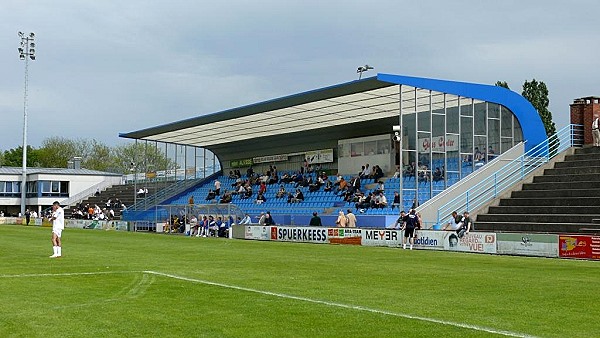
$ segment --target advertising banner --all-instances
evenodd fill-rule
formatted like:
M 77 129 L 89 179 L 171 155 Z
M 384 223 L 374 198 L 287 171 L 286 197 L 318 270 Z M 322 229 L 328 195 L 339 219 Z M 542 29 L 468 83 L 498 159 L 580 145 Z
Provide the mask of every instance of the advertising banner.
M 402 244 L 402 240 L 403 232 L 399 230 L 385 229 L 386 230 L 372 229 L 362 229 L 362 238 L 361 245 L 368 246 L 377 246 L 400 247 Z
M 324 150 L 309 151 L 305 153 L 305 158 L 308 164 L 325 163 L 329 163 L 334 162 L 333 151 L 333 149 L 322 149 Z
M 275 226 L 271 226 L 270 229 L 271 236 L 270 239 L 277 241 L 299 242 L 318 243 L 328 243 L 327 228 L 319 227 L 291 227 Z
M 287 161 L 288 159 L 288 155 L 282 154 L 278 155 L 272 155 L 257 157 L 252 158 L 253 163 L 257 164 L 260 163 L 276 162 L 281 161 Z
M 414 248 L 419 249 L 444 250 L 444 238 L 447 232 L 439 231 L 425 230 L 416 231 L 416 238 L 414 238 Z
M 252 166 L 254 164 L 252 158 L 248 158 L 246 159 L 242 159 L 234 160 L 230 161 L 230 167 L 233 168 L 239 168 Z
M 559 239 L 558 235 L 546 234 L 509 233 L 499 233 L 496 235 L 497 243 L 497 254 L 520 255 L 546 257 L 558 257 L 558 245 Z
M 444 231 L 444 250 L 478 253 L 487 253 L 494 254 L 497 252 L 496 247 L 496 233 L 476 232 L 471 232 L 465 235 L 461 238 L 453 231 Z
M 564 258 L 572 258 L 591 259 L 600 260 L 600 236 L 574 235 L 559 235 L 559 257 Z
M 88 220 L 66 219 L 65 222 L 65 227 L 70 228 L 88 229 L 105 230 L 111 230 L 128 231 L 128 222 L 124 221 L 108 221 Z
M 270 226 L 245 226 L 245 239 L 258 240 L 270 240 L 271 236 L 271 231 Z
M 447 135 L 447 137 L 442 136 L 436 137 L 432 139 L 428 138 L 419 138 L 418 149 L 419 152 L 429 152 L 430 149 L 435 152 L 444 152 L 444 144 L 446 145 L 445 151 L 458 151 L 458 135 Z
M 329 243 L 334 244 L 344 244 L 361 245 L 362 237 L 362 229 L 352 228 L 328 228 L 327 231 Z

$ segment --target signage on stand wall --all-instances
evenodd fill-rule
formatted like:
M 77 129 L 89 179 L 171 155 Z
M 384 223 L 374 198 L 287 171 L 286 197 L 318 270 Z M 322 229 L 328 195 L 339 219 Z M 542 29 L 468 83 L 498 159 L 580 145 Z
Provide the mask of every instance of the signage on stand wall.
M 419 152 L 429 152 L 430 150 L 434 152 L 454 151 L 458 151 L 458 135 L 447 135 L 446 137 L 442 136 L 430 138 L 419 138 L 418 149 Z M 443 148 L 445 143 L 445 149 Z
M 496 247 L 496 233 L 475 232 L 471 232 L 460 238 L 454 231 L 450 232 L 445 232 L 444 237 L 444 250 L 479 253 L 489 253 L 494 254 L 497 252 Z
M 328 243 L 328 233 L 327 228 L 319 227 L 293 227 L 275 226 L 271 226 L 270 231 L 271 235 L 270 239 L 276 241 L 300 242 L 317 243 Z
M 501 254 L 533 256 L 548 257 L 558 257 L 558 244 L 559 240 L 558 235 L 544 234 L 511 233 L 510 233 L 497 233 L 497 253 Z
M 566 258 L 572 258 L 591 259 L 600 260 L 600 236 L 574 235 L 559 235 L 559 257 Z
M 333 151 L 333 149 L 322 149 L 324 150 L 309 151 L 305 153 L 305 158 L 308 164 L 325 163 L 330 163 L 334 162 Z

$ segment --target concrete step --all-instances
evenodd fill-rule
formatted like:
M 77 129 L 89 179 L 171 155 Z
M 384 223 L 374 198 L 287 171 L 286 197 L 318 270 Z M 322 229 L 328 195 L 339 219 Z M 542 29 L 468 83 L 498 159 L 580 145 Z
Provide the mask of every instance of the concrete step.
M 538 193 L 543 192 L 538 196 L 532 196 L 521 198 L 513 196 L 512 198 L 505 199 L 501 199 L 499 205 L 502 206 L 545 206 L 550 207 L 557 206 L 561 207 L 566 206 L 600 206 L 600 196 L 599 191 L 594 192 L 597 194 L 589 197 L 569 198 L 559 197 L 552 194 L 553 191 L 537 191 Z M 551 197 L 545 197 L 547 196 L 553 196 Z
M 584 181 L 572 182 L 566 181 L 568 182 L 555 182 L 533 183 L 527 183 L 523 185 L 523 190 L 562 190 L 585 189 L 600 189 L 600 181 Z
M 600 147 L 585 147 L 581 148 L 575 149 L 575 154 L 595 154 L 600 155 Z
M 597 167 L 590 166 L 586 167 L 572 167 L 562 168 L 544 169 L 544 176 L 549 175 L 549 176 L 554 175 L 568 176 L 573 175 L 594 174 L 600 177 L 600 166 Z
M 536 183 L 559 182 L 600 182 L 600 174 L 571 174 L 569 175 L 550 175 L 538 176 L 534 177 L 533 182 Z M 552 170 L 558 170 L 557 168 Z
M 579 233 L 584 232 L 588 234 L 600 233 L 600 224 L 586 223 L 552 223 L 526 222 L 515 223 L 509 222 L 486 222 L 477 220 L 474 224 L 475 231 L 506 232 L 530 232 L 537 233 L 535 232 L 554 233 Z
M 554 206 L 550 205 L 542 206 L 524 206 L 491 206 L 488 212 L 492 214 L 533 214 L 556 215 L 554 214 L 563 215 L 600 214 L 600 208 L 597 206 Z
M 587 160 L 595 160 L 600 159 L 600 154 L 593 153 L 591 154 L 579 154 L 578 153 L 571 155 L 567 155 L 565 156 L 565 160 L 566 162 L 570 161 Z
M 532 189 L 528 190 L 515 191 L 511 193 L 511 198 L 547 198 L 551 197 L 560 198 L 565 198 L 565 199 L 581 197 L 595 197 L 600 196 L 600 189 L 573 189 L 551 190 Z
M 554 164 L 554 168 L 569 168 L 590 167 L 600 167 L 600 158 L 598 159 L 574 160 L 571 161 L 557 162 Z
M 578 214 L 574 215 L 556 214 L 534 214 L 530 213 L 526 214 L 491 214 L 481 214 L 477 216 L 477 221 L 488 222 L 512 222 L 517 224 L 526 222 L 539 223 L 587 223 L 592 224 L 592 220 L 600 217 L 600 214 Z

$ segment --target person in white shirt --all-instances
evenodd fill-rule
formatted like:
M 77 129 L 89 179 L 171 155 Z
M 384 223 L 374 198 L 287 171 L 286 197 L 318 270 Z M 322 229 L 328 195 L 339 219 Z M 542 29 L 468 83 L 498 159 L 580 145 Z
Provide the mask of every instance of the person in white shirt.
M 595 147 L 600 147 L 600 129 L 599 131 L 600 123 L 600 118 L 596 117 L 592 123 L 592 129 L 593 143 Z
M 52 241 L 54 254 L 49 257 L 52 258 L 57 258 L 62 256 L 62 247 L 61 240 L 62 232 L 64 228 L 64 213 L 63 208 L 60 207 L 60 203 L 57 201 L 55 201 L 52 206 L 52 210 L 53 210 L 51 219 L 52 223 Z
M 245 214 L 245 216 L 240 222 L 240 224 L 244 225 L 251 224 L 251 217 L 247 214 Z
M 216 195 L 220 195 L 221 182 L 219 180 L 215 180 L 214 185 L 215 189 L 215 193 Z

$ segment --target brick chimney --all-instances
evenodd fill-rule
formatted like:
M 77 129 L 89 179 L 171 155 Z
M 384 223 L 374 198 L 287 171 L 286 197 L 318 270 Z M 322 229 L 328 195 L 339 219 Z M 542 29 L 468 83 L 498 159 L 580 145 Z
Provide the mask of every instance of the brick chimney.
M 575 99 L 570 106 L 570 111 L 571 123 L 583 125 L 583 130 L 584 144 L 593 144 L 593 139 L 591 129 L 591 125 L 594 119 L 600 116 L 600 97 L 591 96 Z

